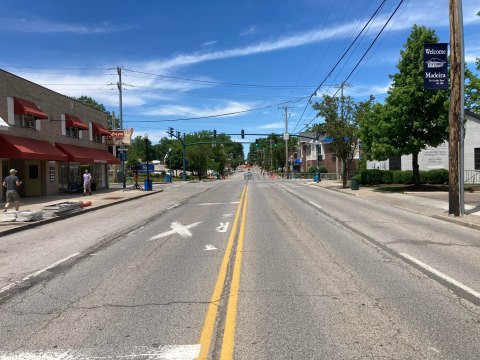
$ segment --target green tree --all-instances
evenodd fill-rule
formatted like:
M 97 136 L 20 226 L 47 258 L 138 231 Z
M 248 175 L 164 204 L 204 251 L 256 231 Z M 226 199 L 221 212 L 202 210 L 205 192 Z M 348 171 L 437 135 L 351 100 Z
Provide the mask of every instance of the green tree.
M 362 126 L 367 124 L 375 135 L 366 140 L 364 144 L 372 157 L 379 160 L 394 156 L 412 154 L 412 162 L 414 185 L 420 185 L 420 178 L 418 160 L 418 153 L 428 146 L 435 147 L 444 142 L 448 137 L 448 117 L 449 97 L 448 90 L 425 90 L 423 76 L 423 44 L 439 42 L 434 30 L 415 25 L 400 54 L 400 59 L 397 65 L 399 72 L 390 76 L 393 82 L 383 106 L 375 106 L 370 119 L 365 120 Z M 361 133 L 365 136 L 366 132 L 364 128 Z
M 328 95 L 324 95 L 322 101 L 313 104 L 313 108 L 318 111 L 318 116 L 324 118 L 324 123 L 316 125 L 313 129 L 315 132 L 326 135 L 332 139 L 331 146 L 335 153 L 342 163 L 342 179 L 343 187 L 346 188 L 347 177 L 350 172 L 352 162 L 355 155 L 358 151 L 359 145 L 359 139 L 358 135 L 359 129 L 358 122 L 364 117 L 366 113 L 371 111 L 373 101 L 373 97 L 364 102 L 357 103 L 350 97 L 333 97 Z
M 71 97 L 71 98 L 84 104 L 91 107 L 101 111 L 107 113 L 108 129 L 112 130 L 113 129 L 120 129 L 120 119 L 117 117 L 115 117 L 115 121 L 112 121 L 112 117 L 111 113 L 107 111 L 104 105 L 98 102 L 92 98 L 84 95 L 83 95 L 79 97 Z
M 480 79 L 470 70 L 467 67 L 465 70 L 465 107 L 476 113 L 480 115 Z
M 129 148 L 128 147 L 127 160 L 129 165 L 138 161 L 142 162 L 146 162 L 147 146 L 148 148 L 148 159 L 150 163 L 155 157 L 155 150 L 149 138 L 145 140 L 142 136 L 138 136 L 133 139 L 131 144 Z

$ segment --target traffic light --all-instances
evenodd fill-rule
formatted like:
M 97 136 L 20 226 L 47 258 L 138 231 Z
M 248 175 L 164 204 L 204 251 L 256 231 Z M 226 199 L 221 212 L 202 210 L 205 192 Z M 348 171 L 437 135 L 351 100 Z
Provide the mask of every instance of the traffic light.
M 216 139 L 217 135 L 217 131 L 215 130 L 213 130 L 213 138 Z
M 243 129 L 241 131 L 241 139 L 244 139 L 245 133 Z
M 258 139 L 256 139 L 255 142 L 255 146 L 258 147 L 259 147 Z

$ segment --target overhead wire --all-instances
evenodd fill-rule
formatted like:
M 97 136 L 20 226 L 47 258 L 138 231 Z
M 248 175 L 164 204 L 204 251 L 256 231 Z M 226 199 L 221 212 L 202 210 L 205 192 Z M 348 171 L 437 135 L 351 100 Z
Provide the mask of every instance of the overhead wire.
M 397 12 L 401 5 L 403 4 L 404 0 L 400 0 L 398 4 L 394 10 L 380 30 L 370 45 L 352 70 L 342 84 L 346 82 L 357 68 L 366 55 L 370 50 L 372 48 L 376 41 L 382 33 L 385 28 L 389 23 L 390 21 Z M 317 117 L 316 115 L 309 123 L 305 125 L 303 129 L 306 129 Z M 332 97 L 335 97 L 339 90 L 341 89 L 339 88 Z
M 294 132 L 300 123 L 311 100 L 316 94 L 318 90 L 322 87 L 325 82 L 335 70 L 343 59 L 365 30 L 367 27 L 373 20 L 377 15 L 387 0 L 383 0 L 369 19 L 360 32 L 344 52 L 340 58 L 334 66 L 317 87 L 314 92 L 310 95 L 301 115 L 293 131 Z

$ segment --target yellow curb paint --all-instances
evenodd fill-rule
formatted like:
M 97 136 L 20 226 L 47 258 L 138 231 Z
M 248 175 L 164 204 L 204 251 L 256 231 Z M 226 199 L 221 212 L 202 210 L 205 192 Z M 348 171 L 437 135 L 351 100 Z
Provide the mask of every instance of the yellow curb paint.
M 233 359 L 234 342 L 235 338 L 236 320 L 240 282 L 241 269 L 242 263 L 244 238 L 246 218 L 246 210 L 248 198 L 248 189 L 244 200 L 242 216 L 240 223 L 240 227 L 236 254 L 235 259 L 229 298 L 227 310 L 225 326 L 220 360 L 228 360 Z
M 225 282 L 229 262 L 238 226 L 240 216 L 246 193 L 246 186 L 245 186 L 242 193 L 240 202 L 238 206 L 225 253 L 220 269 L 216 284 L 211 299 L 200 337 L 199 343 L 201 347 L 200 353 L 197 359 L 203 360 L 207 358 L 213 332 L 215 327 L 215 323 L 220 299 Z

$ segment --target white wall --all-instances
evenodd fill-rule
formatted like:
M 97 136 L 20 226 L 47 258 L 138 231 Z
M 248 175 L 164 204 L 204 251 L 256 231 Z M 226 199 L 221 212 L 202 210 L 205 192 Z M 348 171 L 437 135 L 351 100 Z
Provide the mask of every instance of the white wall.
M 474 148 L 480 148 L 480 119 L 466 114 L 467 123 L 466 121 L 464 148 L 464 170 L 474 170 Z M 448 143 L 446 142 L 435 148 L 428 147 L 419 153 L 419 158 L 418 158 L 420 170 L 428 170 L 441 168 L 449 170 L 449 152 Z M 367 161 L 367 169 L 374 169 L 389 170 L 389 162 L 388 161 Z M 402 170 L 412 170 L 412 155 L 403 155 L 401 158 L 401 166 Z

